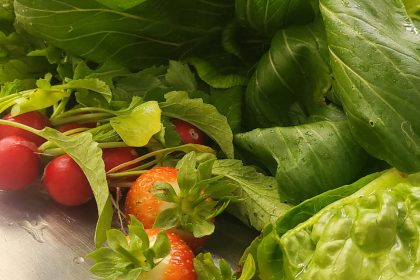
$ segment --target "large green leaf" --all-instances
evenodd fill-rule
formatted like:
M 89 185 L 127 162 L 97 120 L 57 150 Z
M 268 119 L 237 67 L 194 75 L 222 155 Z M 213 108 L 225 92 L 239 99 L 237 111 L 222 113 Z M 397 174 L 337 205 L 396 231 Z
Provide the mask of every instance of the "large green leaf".
M 261 174 L 252 167 L 248 166 L 243 166 L 241 161 L 237 160 L 219 160 L 214 163 L 212 173 L 215 175 L 223 176 L 228 179 L 233 183 L 238 186 L 239 194 L 239 198 L 244 201 L 231 205 L 231 213 L 247 224 L 258 230 L 262 230 L 267 224 L 274 223 L 284 212 L 288 210 L 290 206 L 284 203 L 277 190 L 277 184 L 275 178 Z
M 260 279 L 270 279 L 274 280 L 283 279 L 284 275 L 283 260 L 283 254 L 277 241 L 283 234 L 309 219 L 323 208 L 336 201 L 351 195 L 372 181 L 379 177 L 382 173 L 375 173 L 364 177 L 353 183 L 323 193 L 317 196 L 307 200 L 292 208 L 281 216 L 273 226 L 265 228 L 261 236 L 254 241 L 246 251 L 242 259 L 248 254 L 252 254 L 257 261 Z
M 198 1 L 179 0 L 169 1 L 164 0 L 144 1 L 130 1 L 129 5 L 112 5 L 115 9 L 131 7 L 124 11 L 110 9 L 96 1 L 66 0 L 51 1 L 45 0 L 17 0 L 15 4 L 16 19 L 28 32 L 72 54 L 97 62 L 110 60 L 116 63 L 138 69 L 165 62 L 170 58 L 177 59 L 184 55 L 196 46 L 211 34 L 220 31 L 222 27 L 233 15 L 233 1 L 220 0 Z
M 291 202 L 296 203 L 330 189 L 339 187 L 350 182 L 359 176 L 367 158 L 366 154 L 356 142 L 351 134 L 347 121 L 324 121 L 311 123 L 292 127 L 279 127 L 263 129 L 256 129 L 252 131 L 235 135 L 235 143 L 240 147 L 250 153 L 277 178 L 280 190 Z
M 331 86 L 330 70 L 328 60 L 328 53 L 323 25 L 321 19 L 314 23 L 306 26 L 293 27 L 279 31 L 273 39 L 269 50 L 260 61 L 254 74 L 248 85 L 245 97 L 247 113 L 245 117 L 249 128 L 268 127 L 279 125 L 289 125 L 293 123 L 290 111 L 298 103 L 307 114 L 323 102 L 323 96 Z
M 334 87 L 340 98 L 350 122 L 351 128 L 356 140 L 372 155 L 387 162 L 403 171 L 410 172 L 420 171 L 420 123 L 419 119 L 420 97 L 420 35 L 407 15 L 405 8 L 400 0 L 383 0 L 379 5 L 376 1 L 354 0 L 343 1 L 339 0 L 321 0 L 320 5 L 326 28 L 333 73 L 336 81 Z
M 420 179 L 419 174 L 412 176 L 407 176 L 393 169 L 374 180 L 352 195 L 332 203 L 304 222 L 287 232 L 278 239 L 278 243 L 282 250 L 283 254 L 284 279 L 335 279 L 339 280 L 350 279 L 417 279 L 420 274 L 419 244 L 420 228 Z
M 290 25 L 307 23 L 312 21 L 318 8 L 317 7 L 318 1 L 304 0 L 236 0 L 236 15 L 241 22 L 251 27 L 261 33 L 269 36 L 274 34 L 280 29 Z

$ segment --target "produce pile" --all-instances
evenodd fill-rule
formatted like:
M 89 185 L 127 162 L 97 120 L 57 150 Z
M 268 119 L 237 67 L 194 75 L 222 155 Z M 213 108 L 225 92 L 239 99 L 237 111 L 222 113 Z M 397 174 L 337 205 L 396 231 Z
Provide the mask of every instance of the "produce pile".
M 15 191 L 37 186 L 59 204 L 75 207 L 95 199 L 98 211 L 95 239 L 96 250 L 88 255 L 95 263 L 91 272 L 102 279 L 368 279 L 419 279 L 420 269 L 420 3 L 414 0 L 199 0 L 88 0 L 0 0 L 0 190 Z M 212 254 L 199 252 L 215 229 L 215 219 L 225 210 L 262 234 L 245 251 L 236 271 L 224 260 L 214 263 Z M 111 229 L 114 221 L 119 221 L 122 227 Z

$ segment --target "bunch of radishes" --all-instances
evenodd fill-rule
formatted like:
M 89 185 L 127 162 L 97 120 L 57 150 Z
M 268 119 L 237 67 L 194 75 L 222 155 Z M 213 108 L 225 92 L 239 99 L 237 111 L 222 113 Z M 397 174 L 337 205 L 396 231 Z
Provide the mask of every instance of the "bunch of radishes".
M 63 205 L 70 206 L 75 206 L 83 204 L 93 198 L 92 190 L 86 177 L 80 167 L 70 156 L 64 154 L 49 160 L 49 155 L 44 155 L 38 151 L 38 147 L 46 141 L 42 138 L 22 129 L 5 125 L 0 125 L 0 190 L 14 191 L 23 189 L 33 184 L 42 176 L 42 182 L 46 190 L 52 199 Z M 119 165 L 136 159 L 139 155 L 134 147 L 118 147 L 114 148 L 104 149 L 102 157 L 105 165 L 105 172 Z M 183 143 L 204 144 L 207 140 L 205 134 L 189 123 L 179 120 L 172 120 Z M 49 125 L 49 119 L 38 111 L 33 111 L 13 117 L 9 114 L 2 118 L 6 120 L 20 123 L 36 129 L 42 129 Z M 62 132 L 81 127 L 95 127 L 94 123 L 83 124 L 70 123 L 55 128 Z M 44 159 L 48 161 L 41 176 Z M 121 172 L 134 166 L 129 166 L 120 169 Z

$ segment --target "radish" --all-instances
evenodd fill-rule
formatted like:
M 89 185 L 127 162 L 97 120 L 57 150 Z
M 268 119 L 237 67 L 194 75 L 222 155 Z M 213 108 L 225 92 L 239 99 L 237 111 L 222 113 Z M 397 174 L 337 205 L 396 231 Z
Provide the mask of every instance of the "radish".
M 120 147 L 118 148 L 113 148 L 103 149 L 103 153 L 102 157 L 104 161 L 105 167 L 105 171 L 108 171 L 117 166 L 135 159 L 138 155 L 134 148 L 128 147 Z M 128 166 L 117 170 L 120 172 L 131 168 L 135 166 Z
M 14 117 L 9 114 L 3 117 L 3 119 L 20 123 L 31 127 L 37 129 L 42 129 L 49 125 L 49 120 L 43 115 L 37 111 L 31 111 L 33 112 L 28 112 Z M 19 128 L 14 127 L 5 125 L 0 125 L 0 139 L 4 138 L 8 136 L 15 135 L 20 136 L 34 143 L 38 146 L 46 141 L 45 139 L 32 133 Z
M 207 143 L 208 139 L 207 135 L 202 131 L 193 125 L 189 123 L 179 119 L 172 119 L 172 122 L 175 126 L 176 130 L 180 137 L 182 142 L 185 144 L 189 143 L 205 145 Z
M 77 206 L 85 203 L 92 199 L 93 195 L 90 185 L 84 173 L 75 161 L 69 155 L 62 155 L 49 162 L 44 171 L 43 182 L 46 189 L 51 198 L 62 205 L 71 206 Z
M 40 157 L 37 153 L 37 146 L 33 143 L 20 136 L 9 136 L 0 140 L 0 190 L 17 190 L 22 189 L 28 186 L 38 178 L 41 164 Z

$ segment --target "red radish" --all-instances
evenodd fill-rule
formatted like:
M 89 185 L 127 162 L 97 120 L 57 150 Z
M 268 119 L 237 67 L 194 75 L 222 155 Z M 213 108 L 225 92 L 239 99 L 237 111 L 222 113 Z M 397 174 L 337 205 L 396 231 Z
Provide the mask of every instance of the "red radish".
M 180 137 L 182 142 L 186 144 L 189 143 L 195 144 L 199 144 L 203 145 L 207 143 L 208 139 L 207 135 L 199 129 L 193 125 L 189 123 L 179 119 L 172 119 L 172 122 L 175 126 L 176 130 Z
M 83 204 L 89 201 L 93 196 L 93 194 L 89 183 L 84 173 L 75 161 L 69 155 L 62 155 L 49 162 L 44 171 L 43 182 L 45 187 L 51 198 L 62 205 L 71 206 L 75 206 Z
M 3 117 L 3 119 L 20 123 L 31 127 L 37 129 L 42 129 L 49 125 L 49 120 L 43 115 L 37 111 L 31 111 L 33 112 L 28 112 L 14 117 L 9 114 Z M 22 137 L 34 143 L 38 146 L 45 142 L 45 139 L 32 133 L 19 128 L 14 127 L 5 125 L 0 125 L 0 139 L 13 135 L 17 135 Z
M 40 157 L 37 153 L 37 146 L 33 143 L 20 136 L 9 136 L 0 140 L 0 190 L 18 190 L 27 187 L 37 179 L 39 175 L 41 162 Z
M 94 123 L 85 123 L 81 124 L 75 123 L 67 123 L 69 124 L 65 124 L 58 127 L 57 130 L 58 130 L 63 133 L 67 131 L 79 128 L 92 128 L 96 127 L 96 124 Z
M 166 231 L 167 235 L 169 239 L 171 247 L 169 255 L 163 259 L 160 263 L 151 270 L 147 272 L 141 274 L 141 280 L 153 280 L 157 279 L 166 280 L 193 280 L 197 279 L 193 264 L 194 256 L 193 252 L 191 250 L 184 242 L 181 238 L 172 232 Z M 155 239 L 160 230 L 155 228 L 153 229 L 145 229 L 151 243 Z
M 105 171 L 108 171 L 115 167 L 119 165 L 135 159 L 138 155 L 134 148 L 128 147 L 120 147 L 118 148 L 113 148 L 103 149 L 103 153 L 102 157 L 104 161 L 105 165 Z M 123 171 L 135 167 L 133 166 L 127 166 L 117 171 Z

